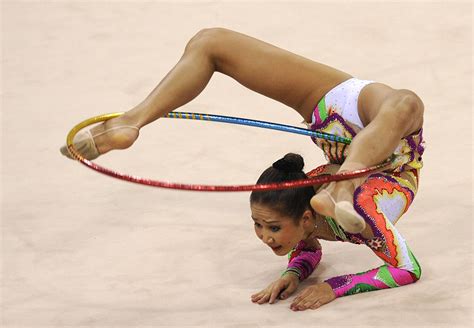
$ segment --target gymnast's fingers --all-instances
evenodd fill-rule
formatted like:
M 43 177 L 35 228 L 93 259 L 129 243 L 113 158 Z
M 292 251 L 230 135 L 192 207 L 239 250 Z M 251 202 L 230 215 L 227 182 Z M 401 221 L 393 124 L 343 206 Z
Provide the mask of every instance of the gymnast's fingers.
M 322 305 L 320 301 L 318 300 L 317 300 L 310 306 L 310 310 L 311 309 L 313 310 L 318 308 Z
M 287 288 L 282 291 L 280 295 L 280 299 L 285 299 L 296 291 L 298 285 L 290 283 L 287 287 Z
M 263 291 L 260 292 L 251 296 L 251 298 L 252 302 L 256 302 L 262 298 L 265 294 L 265 292 Z
M 295 298 L 290 307 L 290 308 L 294 310 L 298 310 L 301 305 L 307 300 L 307 296 L 310 295 L 311 291 L 309 289 L 305 289 Z
M 260 304 L 262 304 L 268 302 L 268 301 L 270 297 L 270 293 L 265 294 L 257 303 Z
M 262 291 L 259 292 L 251 295 L 251 298 L 257 297 L 258 296 L 264 292 Z
M 306 296 L 311 292 L 307 289 L 304 289 L 303 291 L 299 293 L 293 301 L 292 305 L 295 305 L 299 303 L 306 298 Z
M 311 307 L 315 302 L 314 300 L 308 300 L 302 303 L 302 304 L 298 306 L 299 310 L 305 310 Z
M 285 289 L 285 282 L 283 281 L 279 281 L 278 283 L 274 285 L 271 292 L 269 304 L 273 304 L 282 290 Z

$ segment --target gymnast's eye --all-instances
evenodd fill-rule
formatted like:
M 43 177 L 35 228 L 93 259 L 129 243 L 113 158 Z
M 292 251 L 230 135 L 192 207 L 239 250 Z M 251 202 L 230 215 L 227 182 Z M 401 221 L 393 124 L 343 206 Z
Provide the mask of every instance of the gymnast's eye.
M 255 222 L 254 225 L 256 228 L 261 228 L 261 225 L 259 223 Z
M 281 228 L 278 226 L 271 226 L 270 228 L 272 232 L 278 232 Z

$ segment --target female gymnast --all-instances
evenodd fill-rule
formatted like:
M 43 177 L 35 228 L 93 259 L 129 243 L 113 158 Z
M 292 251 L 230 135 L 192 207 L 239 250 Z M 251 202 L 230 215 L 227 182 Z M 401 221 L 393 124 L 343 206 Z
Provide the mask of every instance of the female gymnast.
M 351 138 L 350 146 L 320 139 L 312 139 L 323 151 L 330 164 L 313 173 L 341 173 L 371 166 L 391 158 L 393 164 L 389 170 L 361 178 L 330 183 L 318 189 L 316 194 L 309 194 L 309 188 L 298 188 L 293 191 L 252 193 L 251 207 L 257 235 L 280 256 L 294 249 L 290 256 L 289 268 L 281 278 L 259 293 L 252 296 L 252 300 L 257 303 L 274 302 L 277 297 L 286 298 L 295 291 L 299 281 L 305 279 L 319 262 L 321 254 L 317 238 L 346 241 L 369 246 L 386 264 L 379 268 L 360 274 L 337 277 L 307 288 L 290 305 L 293 310 L 314 309 L 340 296 L 406 284 L 417 281 L 421 272 L 416 260 L 394 225 L 411 203 L 418 187 L 418 173 L 422 166 L 423 141 L 422 130 L 424 106 L 421 100 L 412 90 L 394 89 L 382 83 L 357 79 L 342 71 L 307 59 L 243 34 L 221 28 L 200 30 L 188 43 L 180 60 L 151 93 L 139 104 L 121 116 L 107 121 L 77 135 L 74 141 L 75 148 L 87 159 L 93 159 L 114 149 L 124 149 L 130 147 L 138 137 L 140 128 L 154 121 L 195 98 L 205 87 L 215 71 L 230 76 L 247 88 L 285 104 L 298 112 L 311 129 Z M 292 175 L 294 171 L 300 171 L 303 165 L 287 158 L 269 170 L 279 170 Z M 302 205 L 293 209 L 283 206 L 288 197 L 297 199 Z M 259 180 L 273 182 L 283 178 L 264 173 Z M 67 147 L 63 146 L 60 152 L 69 157 Z M 287 196 L 293 192 L 299 196 Z
M 251 296 L 252 301 L 259 304 L 268 302 L 272 304 L 278 299 L 285 299 L 297 289 L 299 282 L 307 278 L 319 264 L 322 256 L 321 246 L 318 239 L 364 244 L 386 263 L 375 269 L 360 273 L 338 276 L 306 288 L 295 298 L 290 307 L 294 311 L 315 309 L 340 297 L 358 293 L 396 287 L 416 282 L 420 278 L 421 272 L 420 266 L 401 235 L 394 226 L 397 221 L 412 202 L 417 187 L 416 183 L 417 169 L 407 169 L 406 173 L 384 172 L 372 174 L 362 182 L 354 192 L 354 208 L 366 224 L 364 229 L 357 233 L 351 233 L 342 228 L 333 217 L 322 215 L 314 210 L 315 187 L 308 187 L 271 191 L 255 191 L 251 193 L 250 200 L 256 235 L 278 255 L 288 254 L 288 266 L 279 279 L 273 282 L 265 289 Z M 290 153 L 265 170 L 258 180 L 257 184 L 291 181 L 308 178 L 302 170 L 304 165 L 303 157 Z M 340 164 L 326 164 L 310 172 L 309 177 L 335 172 L 339 170 Z M 322 185 L 321 191 L 328 186 Z

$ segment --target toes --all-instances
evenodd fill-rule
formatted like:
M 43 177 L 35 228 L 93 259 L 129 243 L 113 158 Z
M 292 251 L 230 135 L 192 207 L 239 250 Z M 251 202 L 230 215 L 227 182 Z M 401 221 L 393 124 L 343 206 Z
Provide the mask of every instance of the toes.
M 89 130 L 85 131 L 80 131 L 74 138 L 73 145 L 76 151 L 80 154 L 85 158 L 89 160 L 92 160 L 96 158 L 100 155 L 97 149 L 93 139 Z M 60 152 L 65 156 L 71 159 L 75 159 L 69 152 L 67 145 L 65 145 L 60 148 Z
M 60 150 L 61 154 L 67 157 L 68 158 L 72 159 L 72 157 L 69 152 L 68 149 L 69 148 L 65 145 L 61 147 Z
M 329 197 L 324 192 L 320 192 L 311 198 L 310 203 L 311 207 L 318 213 L 322 215 L 329 216 L 334 216 L 333 210 L 333 205 Z
M 313 196 L 310 201 L 310 204 L 313 209 L 319 213 L 320 213 L 322 209 L 321 202 L 319 198 L 320 198 L 318 194 L 314 196 Z

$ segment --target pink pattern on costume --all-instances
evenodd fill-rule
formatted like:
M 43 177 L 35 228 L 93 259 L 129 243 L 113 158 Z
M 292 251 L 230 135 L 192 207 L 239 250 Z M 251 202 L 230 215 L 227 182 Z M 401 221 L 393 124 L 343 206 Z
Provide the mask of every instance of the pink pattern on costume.
M 354 207 L 372 229 L 373 238 L 368 239 L 359 234 L 348 234 L 331 218 L 326 218 L 337 239 L 341 241 L 367 245 L 375 254 L 385 262 L 381 267 L 357 274 L 343 275 L 326 280 L 338 297 L 363 292 L 396 287 L 416 282 L 421 277 L 421 268 L 406 242 L 394 225 L 411 204 L 418 188 L 419 170 L 423 167 L 422 156 L 425 148 L 421 129 L 415 133 L 402 139 L 395 150 L 392 157 L 394 160 L 391 169 L 381 173 L 372 175 L 354 192 Z M 307 125 L 313 130 L 353 139 L 363 127 L 357 112 L 357 106 L 359 94 L 364 86 L 373 82 L 351 79 L 342 83 L 331 90 L 319 101 L 312 114 L 312 123 Z M 350 146 L 326 140 L 313 138 L 314 143 L 323 150 L 326 158 L 331 164 L 343 164 L 348 154 Z M 325 168 L 317 168 L 311 172 L 313 177 L 324 173 Z M 296 265 L 290 270 L 299 272 L 300 268 Z M 298 259 L 298 254 L 291 259 Z
M 309 248 L 304 241 L 300 241 L 297 245 L 293 251 L 288 254 L 289 261 L 286 272 L 291 271 L 297 274 L 301 281 L 307 278 L 314 270 L 320 262 L 322 257 L 322 253 L 321 249 Z
M 338 297 L 363 292 L 396 287 L 416 282 L 420 278 L 421 269 L 416 259 L 407 244 L 394 225 L 401 215 L 406 212 L 413 199 L 416 189 L 412 190 L 405 186 L 411 185 L 399 176 L 382 173 L 378 173 L 370 176 L 354 193 L 354 208 L 364 219 L 372 231 L 374 237 L 368 239 L 359 234 L 346 233 L 341 228 L 337 231 L 342 241 L 347 241 L 359 244 L 364 243 L 371 248 L 374 253 L 386 263 L 381 267 L 358 274 L 352 274 L 335 277 L 326 280 Z M 418 176 L 417 172 L 412 176 Z

